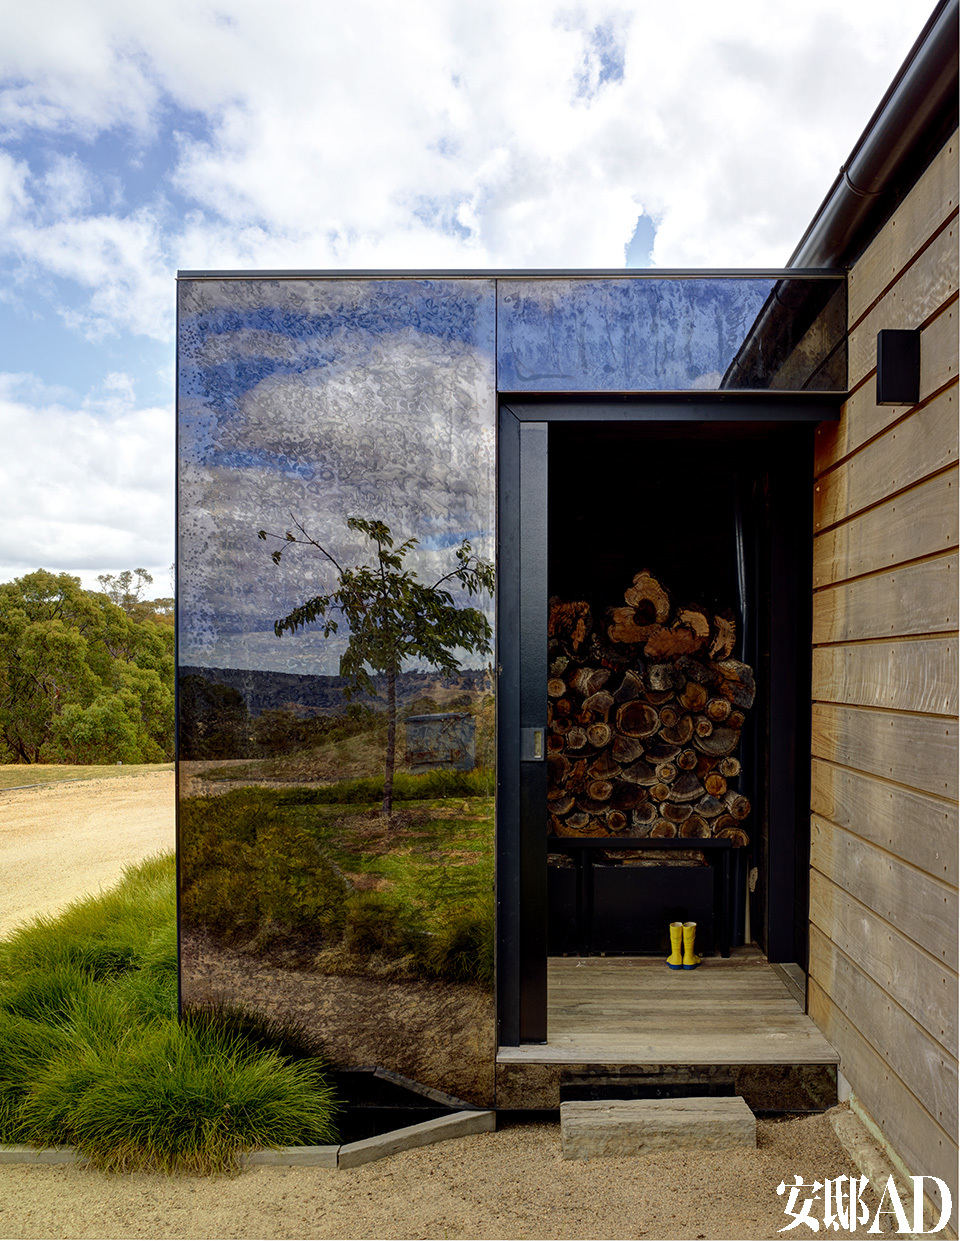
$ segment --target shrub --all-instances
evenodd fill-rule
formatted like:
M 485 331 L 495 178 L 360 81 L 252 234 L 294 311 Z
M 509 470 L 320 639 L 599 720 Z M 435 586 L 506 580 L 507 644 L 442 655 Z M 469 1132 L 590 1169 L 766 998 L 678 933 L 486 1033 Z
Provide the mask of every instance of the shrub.
M 364 956 L 375 954 L 396 958 L 412 955 L 418 960 L 425 950 L 427 936 L 413 910 L 383 893 L 375 891 L 363 891 L 352 894 L 346 905 L 347 923 L 343 946 L 349 951 Z
M 336 941 L 342 934 L 347 883 L 307 832 L 286 820 L 273 799 L 245 790 L 236 790 L 221 797 L 189 799 L 181 802 L 181 913 L 188 922 L 229 938 L 257 935 L 266 936 L 278 929 Z
M 449 917 L 432 939 L 423 963 L 427 972 L 435 977 L 454 982 L 478 983 L 487 986 L 492 985 L 494 976 L 494 926 L 492 902 L 478 902 L 474 907 L 458 911 Z

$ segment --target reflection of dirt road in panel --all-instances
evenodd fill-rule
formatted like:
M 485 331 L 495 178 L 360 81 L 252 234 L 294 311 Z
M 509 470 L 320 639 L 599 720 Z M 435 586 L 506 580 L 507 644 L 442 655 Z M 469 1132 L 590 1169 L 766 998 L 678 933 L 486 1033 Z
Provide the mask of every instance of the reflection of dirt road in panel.
M 54 914 L 70 902 L 109 888 L 119 880 L 124 868 L 158 852 L 172 852 L 175 846 L 175 799 L 174 772 L 166 771 L 153 774 L 59 784 L 0 793 L 0 938 L 8 934 L 17 924 L 41 914 Z
M 489 1106 L 493 1099 L 493 997 L 480 988 L 444 982 L 382 980 L 359 976 L 341 977 L 282 967 L 214 943 L 203 935 L 188 935 L 183 942 L 183 998 L 186 1003 L 221 1001 L 242 1005 L 285 1020 L 300 1022 L 320 1038 L 329 1060 L 342 1066 L 379 1064 L 472 1103 Z

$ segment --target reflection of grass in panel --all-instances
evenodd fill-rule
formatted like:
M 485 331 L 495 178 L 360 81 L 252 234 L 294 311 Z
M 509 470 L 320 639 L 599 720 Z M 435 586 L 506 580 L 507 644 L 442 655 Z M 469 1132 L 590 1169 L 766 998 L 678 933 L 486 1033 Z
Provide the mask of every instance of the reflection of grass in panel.
M 203 779 L 215 781 L 253 779 L 265 779 L 289 782 L 293 781 L 326 782 L 345 778 L 375 777 L 382 769 L 386 726 L 359 735 L 325 742 L 317 746 L 278 757 L 259 759 L 202 769 L 194 774 Z
M 488 982 L 492 974 L 493 878 L 493 798 L 485 797 L 434 798 L 399 803 L 388 821 L 371 804 L 331 804 L 312 795 L 329 790 L 268 790 L 238 789 L 222 797 L 185 799 L 181 804 L 182 908 L 189 922 L 256 949 L 299 945 L 325 954 L 323 968 L 362 973 L 370 956 L 399 961 L 410 975 Z M 340 785 L 356 797 L 355 781 Z
M 381 777 L 381 796 L 386 733 L 386 716 L 371 709 L 360 707 L 345 716 L 319 717 L 307 722 L 294 718 L 294 724 L 323 732 L 322 739 L 288 753 L 212 766 L 192 773 L 205 780 L 218 781 L 259 779 L 341 785 L 345 779 Z M 495 708 L 493 695 L 435 689 L 433 696 L 414 700 L 401 711 L 399 741 L 401 766 L 396 775 L 398 779 L 411 778 L 403 769 L 403 719 L 410 714 L 435 714 L 453 710 L 469 711 L 476 721 L 475 745 L 478 769 L 486 772 L 485 778 L 490 779 L 495 750 Z M 284 712 L 272 712 L 273 717 L 282 717 Z M 259 743 L 255 732 L 254 747 Z

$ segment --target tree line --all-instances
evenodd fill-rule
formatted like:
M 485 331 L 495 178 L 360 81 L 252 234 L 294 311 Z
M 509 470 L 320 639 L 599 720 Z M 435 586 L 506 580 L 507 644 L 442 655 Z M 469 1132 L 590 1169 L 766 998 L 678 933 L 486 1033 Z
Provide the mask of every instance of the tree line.
M 40 570 L 0 585 L 0 762 L 14 763 L 110 764 L 172 761 L 174 753 L 174 636 L 172 599 L 144 600 L 143 594 L 153 578 L 143 569 L 99 577 L 103 591 L 85 590 L 77 577 Z

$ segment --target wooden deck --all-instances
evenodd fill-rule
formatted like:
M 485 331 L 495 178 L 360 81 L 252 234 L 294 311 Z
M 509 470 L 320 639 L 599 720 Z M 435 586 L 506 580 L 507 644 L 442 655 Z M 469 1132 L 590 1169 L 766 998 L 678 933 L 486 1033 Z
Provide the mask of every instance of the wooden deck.
M 837 1065 L 839 1056 L 793 997 L 787 987 L 756 947 L 735 949 L 730 959 L 709 956 L 697 970 L 669 970 L 660 958 L 587 957 L 550 959 L 548 973 L 548 1043 L 499 1048 L 498 1064 L 657 1065 Z

